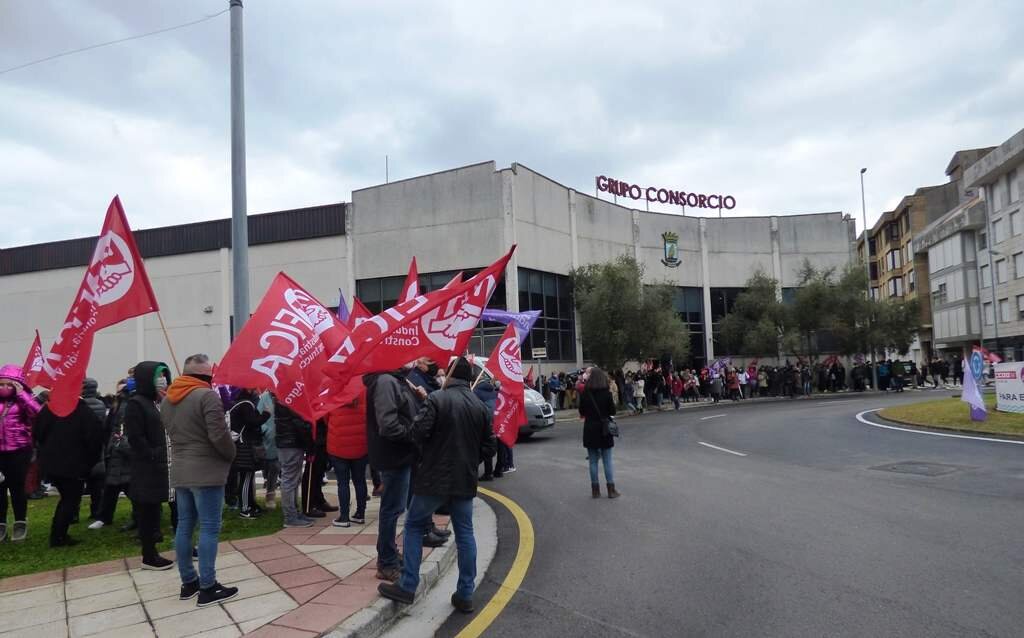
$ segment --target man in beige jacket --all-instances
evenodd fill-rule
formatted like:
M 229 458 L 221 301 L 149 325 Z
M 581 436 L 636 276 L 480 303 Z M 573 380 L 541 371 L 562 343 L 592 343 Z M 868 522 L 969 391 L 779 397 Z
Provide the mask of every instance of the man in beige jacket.
M 182 583 L 180 599 L 186 600 L 198 595 L 198 606 L 203 607 L 223 602 L 237 596 L 238 588 L 221 586 L 216 580 L 216 560 L 226 479 L 235 454 L 235 449 L 220 397 L 211 387 L 212 366 L 207 355 L 198 354 L 186 358 L 183 374 L 171 383 L 161 407 L 161 416 L 170 440 L 171 455 L 170 484 L 175 490 L 175 499 L 178 509 L 178 523 L 175 542 L 178 568 Z M 192 540 L 197 521 L 199 526 L 199 571 L 197 575 L 192 559 Z

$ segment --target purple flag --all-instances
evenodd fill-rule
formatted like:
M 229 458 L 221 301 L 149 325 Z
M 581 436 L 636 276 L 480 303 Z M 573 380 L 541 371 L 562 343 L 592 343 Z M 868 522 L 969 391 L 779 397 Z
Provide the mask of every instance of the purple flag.
M 494 309 L 485 309 L 481 317 L 483 320 L 506 324 L 514 323 L 519 343 L 523 343 L 524 338 L 529 332 L 541 313 L 541 310 L 526 311 L 517 313 Z
M 345 301 L 342 290 L 339 287 L 339 296 L 337 314 L 339 321 L 344 324 L 347 324 L 349 318 L 350 312 Z
M 960 399 L 970 405 L 970 416 L 973 421 L 983 421 L 987 419 L 987 411 L 981 393 L 979 389 L 969 361 L 965 359 L 963 363 L 964 376 L 963 379 L 963 391 Z

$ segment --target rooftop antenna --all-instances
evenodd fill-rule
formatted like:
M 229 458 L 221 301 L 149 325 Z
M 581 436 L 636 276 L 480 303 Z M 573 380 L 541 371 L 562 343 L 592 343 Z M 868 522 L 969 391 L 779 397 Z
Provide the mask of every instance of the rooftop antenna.
M 385 172 L 386 184 L 389 183 L 389 157 L 387 154 L 385 157 Z

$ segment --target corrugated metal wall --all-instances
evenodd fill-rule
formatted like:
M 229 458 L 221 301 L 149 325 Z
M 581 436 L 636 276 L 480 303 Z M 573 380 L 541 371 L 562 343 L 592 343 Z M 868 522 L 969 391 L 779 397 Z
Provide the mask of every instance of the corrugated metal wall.
M 248 217 L 249 244 L 257 245 L 345 234 L 345 203 L 328 205 L 255 215 Z M 231 246 L 230 219 L 218 220 L 136 231 L 134 235 L 142 256 L 146 258 L 209 251 Z M 0 276 L 54 269 L 88 265 L 98 237 L 89 237 L 0 250 Z

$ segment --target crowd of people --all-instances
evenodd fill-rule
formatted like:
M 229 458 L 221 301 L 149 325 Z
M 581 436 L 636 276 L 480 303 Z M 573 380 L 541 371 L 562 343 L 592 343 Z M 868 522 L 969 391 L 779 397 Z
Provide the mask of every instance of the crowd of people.
M 450 515 L 459 557 L 460 582 L 451 604 L 460 611 L 472 611 L 476 551 L 472 523 L 472 504 L 479 478 L 489 479 L 513 470 L 511 449 L 498 443 L 490 427 L 497 388 L 488 380 L 475 384 L 472 366 L 464 357 L 453 361 L 446 375 L 433 360 L 422 358 L 394 372 L 366 375 L 359 396 L 315 422 L 305 420 L 271 392 L 212 385 L 213 366 L 205 354 L 187 357 L 182 374 L 175 379 L 164 362 L 138 362 L 110 396 L 100 397 L 96 381 L 86 378 L 77 407 L 63 418 L 49 411 L 47 390 L 33 396 L 18 365 L 2 366 L 0 375 L 0 541 L 23 542 L 29 534 L 28 498 L 46 494 L 46 481 L 60 496 L 50 524 L 49 544 L 53 548 L 72 547 L 85 539 L 70 536 L 86 494 L 90 499 L 88 530 L 112 526 L 122 494 L 130 508 L 130 521 L 121 530 L 135 533 L 141 548 L 143 570 L 179 569 L 182 601 L 196 597 L 198 606 L 217 604 L 237 596 L 237 588 L 224 586 L 216 581 L 216 554 L 225 513 L 253 520 L 280 506 L 283 527 L 311 527 L 316 520 L 337 512 L 331 523 L 339 528 L 365 524 L 369 498 L 381 498 L 377 535 L 377 577 L 382 581 L 381 594 L 410 603 L 418 584 L 422 548 L 445 545 L 453 532 L 434 525 L 434 513 Z M 166 502 L 174 540 L 174 561 L 158 553 Z M 338 484 L 338 506 L 332 505 L 322 492 L 329 467 Z M 398 519 L 408 509 L 402 552 L 397 551 Z M 257 472 L 263 474 L 263 500 L 257 495 Z M 484 477 L 478 476 L 480 463 L 485 463 Z M 8 523 L 9 503 L 14 518 Z

